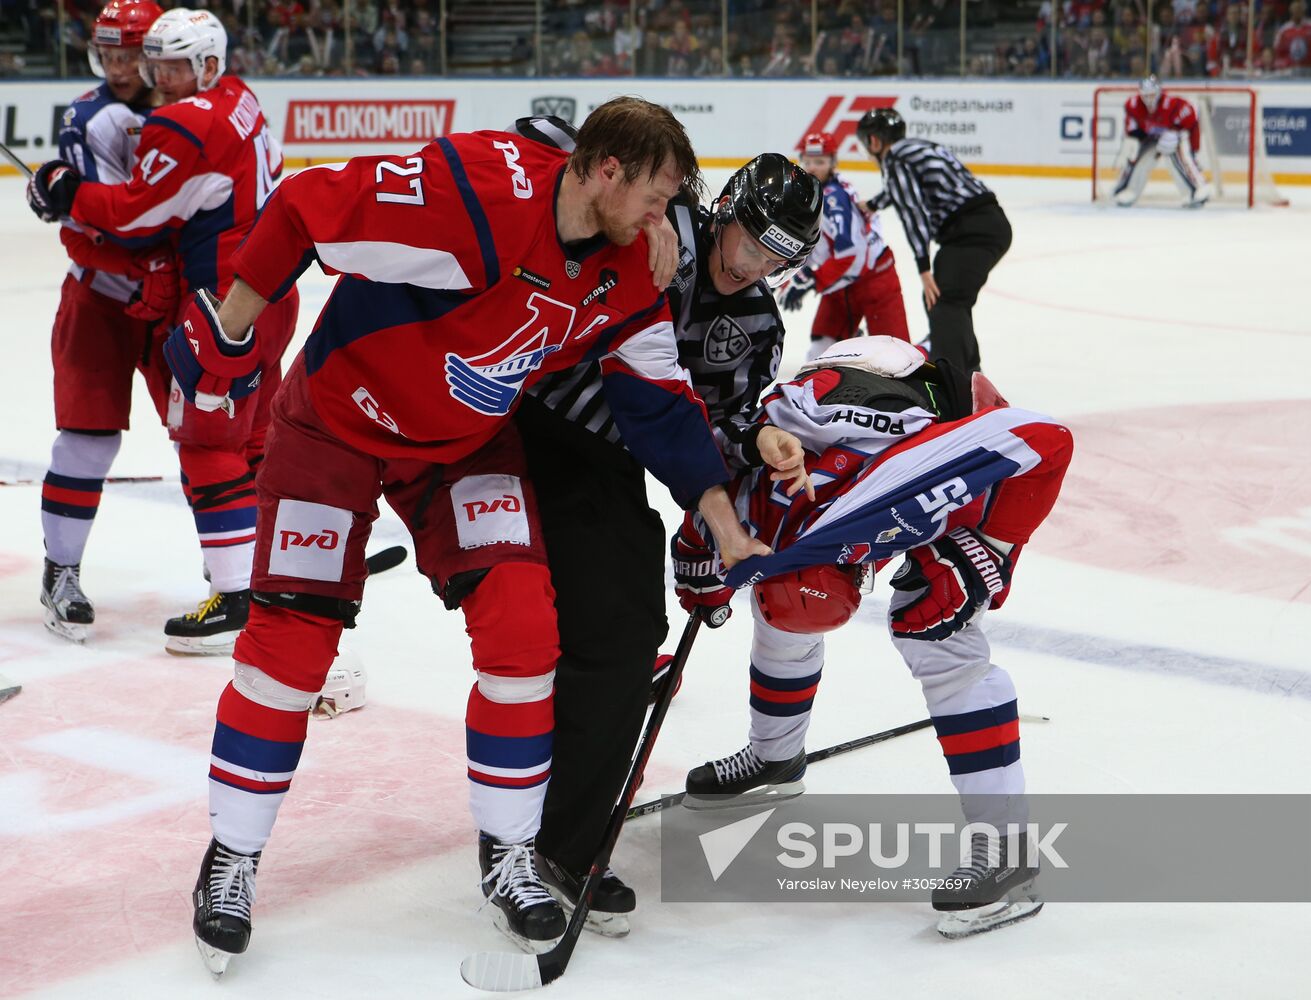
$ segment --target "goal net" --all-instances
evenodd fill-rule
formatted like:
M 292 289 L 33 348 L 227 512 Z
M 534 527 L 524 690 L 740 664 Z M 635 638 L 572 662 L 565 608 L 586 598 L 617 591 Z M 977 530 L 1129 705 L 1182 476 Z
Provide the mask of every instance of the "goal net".
M 1212 189 L 1211 200 L 1250 207 L 1260 204 L 1287 205 L 1288 201 L 1275 186 L 1266 158 L 1263 127 L 1253 130 L 1252 122 L 1263 123 L 1259 93 L 1252 87 L 1165 86 L 1165 93 L 1185 98 L 1196 109 L 1200 126 L 1201 146 L 1196 157 Z M 1128 145 L 1124 140 L 1124 104 L 1137 90 L 1136 85 L 1108 85 L 1095 88 L 1093 99 L 1093 201 L 1109 203 L 1116 179 L 1128 158 Z M 1163 161 L 1152 174 L 1141 200 L 1160 202 L 1177 201 L 1179 196 Z

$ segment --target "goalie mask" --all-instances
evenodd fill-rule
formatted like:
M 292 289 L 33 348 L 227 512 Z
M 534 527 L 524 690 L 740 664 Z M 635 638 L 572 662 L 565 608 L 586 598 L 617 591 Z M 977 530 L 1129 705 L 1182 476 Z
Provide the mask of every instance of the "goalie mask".
M 323 688 L 319 694 L 311 711 L 315 718 L 333 718 L 345 712 L 362 707 L 366 704 L 366 674 L 360 657 L 351 650 L 341 649 L 329 670 Z
M 1150 75 L 1139 82 L 1139 94 L 1148 111 L 1155 111 L 1162 94 L 1162 87 L 1155 75 Z
M 820 634 L 835 630 L 848 621 L 859 607 L 861 596 L 859 585 L 863 567 L 845 567 L 825 564 L 767 579 L 753 586 L 756 601 L 765 622 L 782 631 L 800 634 Z

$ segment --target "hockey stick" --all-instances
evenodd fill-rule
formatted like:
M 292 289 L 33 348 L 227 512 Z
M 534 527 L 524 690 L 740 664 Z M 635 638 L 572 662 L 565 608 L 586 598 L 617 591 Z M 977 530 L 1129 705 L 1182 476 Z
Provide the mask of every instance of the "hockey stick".
M 167 481 L 178 482 L 178 480 L 167 480 L 162 476 L 112 476 L 105 478 L 104 482 L 109 485 L 165 482 Z M 27 478 L 11 480 L 0 480 L 0 487 L 24 486 L 41 485 L 43 481 Z
M 702 620 L 702 612 L 698 608 L 689 617 L 671 664 L 664 688 L 652 709 L 636 751 L 626 784 L 612 812 L 601 847 L 594 859 L 563 936 L 551 949 L 539 955 L 505 952 L 479 952 L 465 958 L 460 967 L 462 979 L 471 986 L 487 991 L 506 992 L 536 988 L 550 983 L 563 975 L 583 928 L 594 894 L 602 879 L 663 722 Z M 710 613 L 712 622 L 716 615 L 727 620 L 728 608 L 720 608 Z
M 14 682 L 3 675 L 0 675 L 0 703 L 3 703 L 20 693 L 22 689 L 21 685 Z
M 927 728 L 933 724 L 929 718 L 896 727 L 808 753 L 805 758 L 807 766 L 822 760 L 883 742 Z M 679 804 L 685 799 L 687 793 L 683 791 L 667 795 L 630 808 L 626 818 L 630 820 L 655 813 Z M 1020 720 L 1027 722 L 1050 722 L 1050 717 L 1033 715 L 1019 715 Z
M 29 178 L 33 177 L 33 172 L 29 166 L 22 160 L 4 143 L 0 142 L 0 153 L 13 164 L 24 174 Z
M 400 565 L 406 559 L 408 552 L 404 546 L 393 546 L 382 550 L 366 558 L 366 566 L 370 575 L 381 573 Z

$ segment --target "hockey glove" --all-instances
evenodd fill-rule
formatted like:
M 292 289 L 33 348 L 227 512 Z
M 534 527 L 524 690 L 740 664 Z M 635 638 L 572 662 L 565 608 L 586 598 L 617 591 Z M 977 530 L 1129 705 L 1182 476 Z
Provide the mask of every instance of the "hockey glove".
M 663 687 L 669 676 L 671 664 L 674 658 L 669 654 L 659 654 L 654 665 L 653 679 L 648 701 L 652 706 L 663 693 Z M 681 688 L 683 677 L 680 672 L 672 697 L 676 696 Z
M 1010 586 L 1011 562 L 981 538 L 977 532 L 958 527 L 931 543 L 906 552 L 905 561 L 891 580 L 892 588 L 903 591 L 925 590 L 917 599 L 891 613 L 891 629 L 895 638 L 941 641 L 964 629 L 974 618 L 988 607 L 991 599 Z
M 171 250 L 163 247 L 139 252 L 134 256 L 132 272 L 128 275 L 141 281 L 141 286 L 134 292 L 125 311 L 129 316 L 149 322 L 163 321 L 171 323 L 177 313 L 180 297 L 180 280 L 176 259 Z
M 686 537 L 684 531 L 680 531 L 670 540 L 676 595 L 683 610 L 690 614 L 699 608 L 706 624 L 712 628 L 720 627 L 731 615 L 729 604 L 734 591 L 725 585 L 719 573 L 722 569 L 718 557 L 697 540 Z
M 791 276 L 789 284 L 782 297 L 782 306 L 785 311 L 792 311 L 799 310 L 806 294 L 815 288 L 815 279 L 814 272 L 803 266 Z
M 56 159 L 42 164 L 28 181 L 27 198 L 30 208 L 43 222 L 54 222 L 69 215 L 82 177 L 73 164 L 61 159 Z
M 260 384 L 261 368 L 255 349 L 255 332 L 252 327 L 245 342 L 235 343 L 224 334 L 217 316 L 218 300 L 202 289 L 194 295 L 182 318 L 164 344 L 165 358 L 185 398 L 203 411 L 225 409 L 231 418 L 235 416 L 234 401 L 254 392 Z

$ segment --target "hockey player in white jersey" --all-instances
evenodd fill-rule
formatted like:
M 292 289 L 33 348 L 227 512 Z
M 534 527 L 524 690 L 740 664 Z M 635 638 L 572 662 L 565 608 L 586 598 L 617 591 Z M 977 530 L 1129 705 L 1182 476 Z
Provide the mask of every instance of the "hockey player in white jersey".
M 177 285 L 171 250 L 133 250 L 105 241 L 65 218 L 59 232 L 72 263 L 64 282 L 52 336 L 56 437 L 42 492 L 42 522 L 46 552 L 41 597 L 49 630 L 81 643 L 94 619 L 94 606 L 81 587 L 80 566 L 106 478 L 128 425 L 134 369 L 144 368 L 142 360 L 149 348 L 152 322 L 176 305 Z M 87 180 L 121 184 L 130 177 L 144 119 L 150 110 L 152 94 L 139 72 L 143 37 L 163 10 L 151 0 L 112 0 L 97 16 L 88 52 L 93 71 L 105 81 L 73 101 L 64 114 L 59 135 L 60 158 L 41 168 L 59 171 L 61 160 L 72 164 Z
M 788 496 L 757 469 L 730 485 L 739 515 L 774 552 L 749 558 L 726 573 L 719 571 L 711 537 L 695 516 L 687 516 L 672 544 L 677 594 L 684 609 L 725 607 L 737 587 L 750 586 L 754 631 L 750 660 L 750 732 L 747 747 L 689 772 L 685 804 L 696 809 L 741 803 L 743 797 L 800 795 L 805 767 L 805 736 L 824 661 L 824 633 L 845 624 L 860 604 L 859 580 L 900 554 L 905 559 L 893 578 L 889 623 L 892 641 L 922 690 L 967 821 L 1005 831 L 1009 823 L 1027 823 L 1015 687 L 1005 670 L 993 663 L 977 618 L 1006 598 L 1021 549 L 1054 505 L 1073 450 L 1070 432 L 1051 418 L 1009 407 L 983 375 L 958 372 L 946 361 L 928 365 L 919 349 L 889 337 L 871 337 L 836 345 L 766 397 L 759 418 L 801 439 L 817 497 Z M 973 854 L 932 897 L 944 936 L 965 936 L 1028 917 L 1040 909 L 1021 836 L 1016 859 L 981 835 L 972 842 Z
M 807 360 L 812 360 L 833 344 L 857 335 L 863 322 L 869 335 L 890 335 L 906 341 L 910 340 L 903 298 L 892 252 L 885 242 L 878 213 L 865 211 L 854 188 L 837 173 L 837 138 L 830 133 L 814 132 L 804 138 L 801 149 L 801 167 L 822 184 L 823 202 L 820 239 L 801 269 L 794 273 L 779 295 L 784 310 L 798 310 L 807 294 L 813 290 L 822 297 L 812 324 Z

